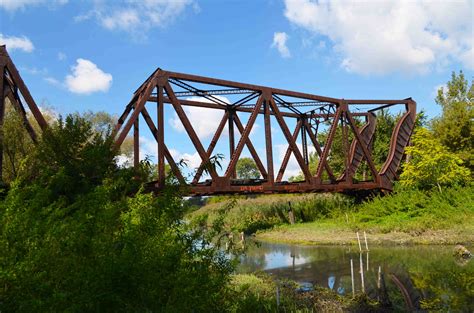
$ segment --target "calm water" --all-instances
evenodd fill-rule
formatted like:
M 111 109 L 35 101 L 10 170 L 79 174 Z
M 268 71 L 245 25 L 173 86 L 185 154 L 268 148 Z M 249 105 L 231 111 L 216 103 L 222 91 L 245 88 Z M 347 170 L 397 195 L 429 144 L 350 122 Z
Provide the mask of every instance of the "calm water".
M 329 288 L 340 294 L 352 294 L 353 290 L 357 292 L 365 291 L 369 296 L 390 305 L 397 311 L 418 310 L 422 307 L 430 307 L 434 310 L 444 312 L 474 312 L 474 260 L 459 260 L 453 257 L 453 246 L 372 247 L 369 253 L 359 253 L 358 247 L 322 246 L 306 246 L 260 243 L 250 245 L 240 264 L 239 272 L 247 272 L 264 271 L 277 278 L 294 280 L 300 283 L 303 289 L 314 285 Z M 353 280 L 351 275 L 351 259 Z

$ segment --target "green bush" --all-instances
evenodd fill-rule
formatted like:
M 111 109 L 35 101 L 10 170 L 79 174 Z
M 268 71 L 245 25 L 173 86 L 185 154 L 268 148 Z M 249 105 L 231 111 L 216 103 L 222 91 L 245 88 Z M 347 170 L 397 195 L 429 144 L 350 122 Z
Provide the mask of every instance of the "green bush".
M 227 287 L 233 266 L 226 256 L 210 243 L 210 238 L 203 233 L 192 229 L 182 222 L 185 207 L 176 187 L 170 186 L 158 197 L 140 192 L 135 172 L 130 169 L 118 169 L 115 165 L 111 140 L 106 136 L 95 136 L 90 130 L 90 124 L 78 117 L 69 117 L 47 132 L 30 162 L 31 168 L 25 168 L 23 174 L 13 183 L 4 200 L 0 201 L 0 311 L 7 312 L 220 312 L 227 307 Z

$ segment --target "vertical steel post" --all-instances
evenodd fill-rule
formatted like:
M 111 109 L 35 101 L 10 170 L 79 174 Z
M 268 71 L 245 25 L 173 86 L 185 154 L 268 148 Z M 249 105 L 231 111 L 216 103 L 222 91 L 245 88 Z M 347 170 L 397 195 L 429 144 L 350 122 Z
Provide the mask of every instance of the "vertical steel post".
M 5 69 L 4 64 L 0 64 L 0 182 L 4 181 L 3 180 L 3 153 L 4 135 L 4 131 L 3 127 L 4 121 L 5 107 L 4 86 L 4 73 Z
M 163 86 L 159 84 L 158 89 L 157 117 L 157 129 L 158 161 L 157 159 L 158 167 L 158 182 L 160 187 L 163 187 L 165 183 L 165 165 L 164 136 L 164 111 L 163 90 Z
M 307 166 L 309 163 L 309 159 L 307 146 L 306 127 L 306 118 L 304 117 L 300 118 L 303 120 L 301 131 L 302 149 L 304 161 Z
M 230 155 L 229 160 L 233 156 L 235 149 L 235 144 L 234 125 L 234 114 L 236 114 L 237 113 L 233 110 L 229 109 L 228 112 L 228 121 L 229 141 L 229 149 Z M 234 169 L 231 174 L 231 178 L 235 178 L 237 177 L 236 173 L 236 169 Z
M 347 111 L 344 111 L 341 116 L 342 139 L 343 143 L 344 157 L 344 162 L 345 166 L 344 173 L 345 179 L 348 183 L 349 182 L 353 174 L 354 173 L 350 173 L 350 159 L 349 152 L 348 131 L 348 127 L 346 121 L 346 117 Z
M 268 173 L 267 179 L 269 183 L 273 184 L 274 182 L 274 174 L 273 159 L 272 136 L 271 131 L 270 106 L 267 100 L 265 100 L 264 105 L 264 114 L 265 134 L 266 148 L 267 170 L 267 175 Z
M 140 159 L 139 152 L 139 119 L 138 116 L 133 125 L 133 137 L 134 165 L 134 169 L 138 171 Z

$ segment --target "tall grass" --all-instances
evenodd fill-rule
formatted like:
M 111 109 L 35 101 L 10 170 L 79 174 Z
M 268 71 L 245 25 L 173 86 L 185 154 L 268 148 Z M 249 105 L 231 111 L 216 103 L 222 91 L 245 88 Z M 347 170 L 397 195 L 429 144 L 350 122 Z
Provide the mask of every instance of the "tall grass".
M 264 195 L 247 198 L 241 196 L 237 197 L 221 197 L 211 200 L 209 204 L 192 213 L 191 216 L 198 216 L 207 215 L 212 223 L 224 206 L 228 208 L 225 215 L 224 222 L 231 230 L 248 234 L 254 233 L 258 230 L 267 229 L 277 225 L 289 223 L 289 212 L 291 207 L 294 213 L 296 222 L 310 222 L 319 219 L 332 217 L 338 215 L 340 211 L 352 207 L 353 201 L 348 197 L 338 194 L 307 194 L 301 195 L 288 194 L 284 195 Z
M 474 184 L 466 187 L 455 187 L 447 188 L 440 192 L 436 190 L 426 191 L 414 189 L 403 189 L 397 186 L 394 192 L 388 195 L 375 197 L 358 204 L 351 197 L 335 194 L 262 195 L 249 198 L 241 197 L 221 197 L 212 200 L 206 205 L 191 214 L 191 216 L 207 216 L 211 222 L 217 217 L 219 212 L 225 207 L 224 222 L 229 230 L 250 234 L 279 225 L 289 224 L 289 210 L 291 205 L 298 223 L 304 222 L 323 221 L 333 225 L 347 226 L 353 230 L 361 229 L 385 233 L 393 231 L 412 233 L 419 233 L 431 230 L 468 227 L 474 224 Z
M 467 187 L 457 187 L 447 188 L 440 192 L 438 190 L 424 191 L 413 189 L 408 189 L 396 188 L 395 192 L 389 195 L 382 197 L 377 197 L 369 201 L 353 207 L 354 213 L 351 226 L 356 229 L 360 227 L 382 232 L 398 231 L 405 232 L 424 232 L 429 230 L 444 229 L 452 227 L 460 227 L 474 221 L 474 188 L 472 185 Z

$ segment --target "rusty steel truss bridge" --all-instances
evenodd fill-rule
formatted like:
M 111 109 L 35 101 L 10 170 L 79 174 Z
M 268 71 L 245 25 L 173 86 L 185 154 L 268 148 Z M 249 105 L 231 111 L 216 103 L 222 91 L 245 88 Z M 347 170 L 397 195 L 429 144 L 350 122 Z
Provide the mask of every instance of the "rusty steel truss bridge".
M 133 128 L 134 167 L 139 167 L 140 135 L 139 121 L 144 121 L 157 143 L 157 180 L 147 184 L 153 190 L 158 191 L 164 186 L 167 173 L 164 164 L 168 164 L 179 185 L 187 186 L 188 195 L 199 195 L 255 193 L 324 192 L 350 192 L 380 190 L 391 191 L 407 145 L 414 127 L 416 115 L 416 102 L 410 98 L 399 100 L 356 100 L 340 99 L 274 88 L 167 71 L 157 68 L 135 92 L 119 118 L 114 130 L 116 146 L 120 147 Z M 0 126 L 2 128 L 5 110 L 4 99 L 8 98 L 23 119 L 24 126 L 35 143 L 38 137 L 27 117 L 25 103 L 42 130 L 49 126 L 46 122 L 7 52 L 5 46 L 0 46 Z M 171 152 L 173 141 L 165 142 L 165 106 L 173 109 L 201 160 L 200 166 L 192 173 L 192 178 L 186 177 Z M 403 113 L 395 126 L 387 149 L 388 155 L 381 169 L 376 168 L 372 154 L 377 118 L 376 111 L 398 105 L 402 107 Z M 207 148 L 198 135 L 185 107 L 197 107 L 207 110 L 219 110 L 224 113 Z M 260 179 L 237 179 L 236 166 L 244 148 L 247 148 L 261 175 Z M 342 135 L 345 162 L 343 172 L 335 173 L 329 162 L 338 129 Z M 214 151 L 225 129 L 227 133 L 226 140 L 230 157 L 224 172 L 220 174 L 215 166 L 209 166 L 220 151 Z M 274 146 L 273 137 L 276 132 L 280 133 L 288 145 L 282 161 L 277 170 L 274 165 Z M 287 166 L 293 154 L 302 173 L 302 181 L 292 182 L 283 180 Z M 250 136 L 258 117 L 263 120 L 265 150 L 256 147 Z M 363 164 L 368 174 L 362 179 L 356 179 L 355 175 Z M 317 132 L 325 127 L 327 134 L 322 142 Z M 0 140 L 0 172 L 2 167 L 2 140 Z M 310 158 L 310 150 L 316 152 L 317 160 Z M 311 171 L 310 162 L 315 162 L 316 171 Z M 156 114 L 156 120 L 152 116 L 150 106 Z M 249 118 L 243 123 L 243 116 Z

